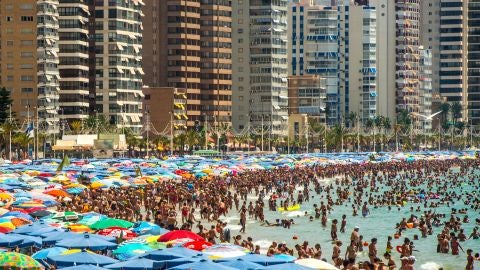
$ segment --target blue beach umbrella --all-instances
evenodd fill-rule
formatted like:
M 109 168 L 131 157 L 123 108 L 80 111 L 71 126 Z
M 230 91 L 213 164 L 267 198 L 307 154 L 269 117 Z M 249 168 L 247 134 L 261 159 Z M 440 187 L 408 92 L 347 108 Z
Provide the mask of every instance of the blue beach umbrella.
M 237 268 L 227 267 L 229 266 L 224 266 L 220 264 L 212 262 L 213 261 L 203 259 L 197 262 L 185 264 L 171 268 L 173 270 L 224 270 L 232 270 Z
M 126 260 L 153 250 L 154 249 L 144 243 L 130 243 L 122 245 L 112 252 L 113 255 L 117 258 L 121 260 Z
M 39 237 L 30 236 L 26 235 L 16 234 L 7 234 L 12 237 L 17 237 L 23 239 L 23 241 L 17 246 L 21 248 L 36 246 L 34 247 L 41 247 L 43 243 L 42 244 L 42 239 Z
M 130 260 L 113 264 L 112 264 L 105 266 L 105 268 L 119 270 L 141 270 L 160 269 L 162 264 L 163 263 L 152 260 L 144 258 L 140 258 L 138 259 Z
M 20 236 L 13 234 L 1 234 L 0 232 L 0 247 L 14 247 L 19 245 L 23 242 L 24 238 Z
M 292 262 L 288 262 L 288 263 L 274 265 L 267 268 L 270 270 L 310 270 L 313 268 L 310 268 L 296 264 Z
M 66 270 L 107 270 L 107 268 L 99 267 L 94 265 L 88 264 L 83 264 L 81 265 L 72 266 L 68 267 L 62 268 L 59 269 Z
M 16 211 L 10 211 L 12 212 L 8 212 L 1 216 L 0 217 L 13 217 L 20 218 L 32 221 L 34 221 L 32 217 L 29 215 L 22 212 Z
M 238 259 L 223 262 L 219 262 L 219 264 L 230 267 L 238 269 L 253 270 L 263 269 L 267 269 L 267 268 L 259 264 L 247 261 L 245 261 L 241 258 L 236 258 Z
M 66 251 L 67 250 L 66 248 L 58 247 L 51 247 L 53 248 L 49 248 L 43 249 L 33 254 L 32 257 L 33 258 L 37 260 L 43 260 L 47 259 L 48 256 L 54 256 L 59 255 Z
M 149 252 L 142 255 L 140 257 L 148 258 L 153 260 L 160 261 L 170 260 L 180 258 L 191 257 L 195 256 L 201 252 L 199 252 L 182 247 L 174 247 L 172 248 L 171 248 Z
M 162 262 L 164 268 L 168 269 L 181 265 L 188 264 L 196 262 L 203 260 L 207 260 L 209 259 L 208 257 L 203 255 L 204 254 L 198 254 L 198 255 L 190 257 L 179 258 L 165 261 Z
M 244 256 L 238 257 L 225 258 L 216 260 L 218 262 L 228 262 L 235 261 L 240 258 L 244 261 L 259 264 L 263 266 L 268 266 L 285 263 L 292 260 L 289 257 L 288 259 L 282 258 L 272 257 L 255 254 L 249 253 Z
M 117 244 L 102 239 L 97 237 L 92 237 L 88 234 L 84 234 L 83 237 L 75 237 L 71 239 L 66 239 L 56 242 L 56 246 L 68 248 L 80 248 L 80 249 L 84 248 L 92 250 L 96 250 L 115 249 L 117 246 Z
M 45 237 L 45 235 L 49 234 L 50 233 L 58 231 L 59 229 L 54 227 L 48 226 L 47 227 L 41 228 L 35 231 L 25 233 L 21 233 L 23 234 L 32 236 Z
M 38 221 L 40 222 L 35 222 L 31 224 L 26 225 L 18 228 L 13 231 L 13 233 L 24 234 L 26 234 L 38 231 L 38 230 L 46 228 L 54 228 L 49 226 L 45 223 L 42 221 Z
M 118 262 L 118 260 L 105 256 L 89 252 L 84 250 L 84 251 L 79 252 L 66 255 L 48 256 L 47 261 L 54 264 L 58 267 L 65 266 L 71 266 L 83 264 L 91 264 L 101 266 L 112 264 Z
M 295 257 L 290 255 L 284 254 L 277 254 L 272 257 L 282 260 L 284 260 L 284 262 L 292 262 L 298 258 Z
M 164 229 L 157 225 L 153 223 L 147 222 L 142 221 L 135 224 L 131 230 L 139 235 L 151 234 L 154 235 L 160 235 L 169 232 L 169 230 Z

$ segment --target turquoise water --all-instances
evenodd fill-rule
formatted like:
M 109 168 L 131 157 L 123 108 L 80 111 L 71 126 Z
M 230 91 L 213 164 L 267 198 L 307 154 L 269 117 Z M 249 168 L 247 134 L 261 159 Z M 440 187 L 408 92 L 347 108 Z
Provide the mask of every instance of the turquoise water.
M 355 226 L 360 226 L 360 234 L 364 236 L 364 241 L 370 242 L 371 238 L 376 237 L 378 241 L 377 247 L 379 256 L 383 259 L 388 235 L 394 236 L 395 230 L 395 224 L 401 221 L 402 217 L 408 218 L 412 213 L 409 208 L 421 206 L 422 212 L 412 212 L 419 217 L 424 210 L 423 204 L 410 202 L 399 210 L 393 207 L 390 212 L 387 207 L 380 207 L 376 209 L 369 205 L 370 215 L 366 218 L 361 217 L 360 209 L 357 217 L 352 216 L 351 203 L 335 207 L 328 217 L 327 227 L 323 228 L 320 220 L 309 221 L 309 215 L 315 216 L 313 204 L 320 204 L 320 196 L 315 193 L 312 186 L 310 195 L 315 197 L 303 204 L 300 211 L 283 213 L 269 211 L 267 206 L 264 210 L 266 220 L 273 222 L 277 218 L 281 219 L 286 217 L 293 218 L 296 224 L 289 229 L 274 227 L 266 227 L 261 225 L 259 221 L 248 219 L 247 223 L 246 234 L 242 234 L 243 240 L 248 236 L 253 237 L 255 243 L 261 246 L 264 253 L 272 241 L 286 242 L 291 249 L 296 244 L 302 244 L 306 239 L 312 248 L 318 242 L 322 247 L 322 258 L 326 258 L 330 264 L 333 246 L 330 239 L 330 232 L 331 220 L 339 219 L 338 231 L 340 227 L 340 221 L 343 214 L 347 215 L 347 225 L 345 233 L 338 233 L 340 239 L 343 243 L 341 249 L 343 255 L 350 240 L 350 234 Z M 444 226 L 433 228 L 433 234 L 424 239 L 418 229 L 407 230 L 400 239 L 391 241 L 393 246 L 401 245 L 405 237 L 412 239 L 415 234 L 419 235 L 419 240 L 414 241 L 417 252 L 413 252 L 416 258 L 415 269 L 433 270 L 442 267 L 446 269 L 464 269 L 466 262 L 466 254 L 462 252 L 458 256 L 436 253 L 437 241 L 436 236 Z M 449 207 L 443 205 L 433 209 L 437 213 L 445 214 L 449 219 L 451 207 L 458 209 L 465 208 L 469 209 L 468 215 L 470 220 L 469 224 L 463 224 L 467 238 L 475 226 L 475 218 L 480 217 L 479 213 L 472 210 L 461 201 L 457 201 Z M 239 217 L 236 211 L 231 211 L 229 216 L 225 219 L 229 224 L 233 236 L 237 235 L 240 228 L 238 224 Z M 471 239 L 460 243 L 464 250 L 471 248 L 475 253 L 480 251 L 480 240 Z M 458 192 L 472 192 L 476 187 L 464 185 L 453 189 Z M 368 260 L 367 252 L 365 251 L 357 255 L 357 260 Z M 400 263 L 398 253 L 394 250 L 393 257 L 398 267 Z M 293 240 L 293 235 L 298 236 L 298 240 Z M 308 216 L 304 216 L 304 211 L 309 212 Z M 252 195 L 249 200 L 257 199 Z M 480 266 L 480 262 L 476 262 L 476 267 Z M 458 214 L 461 219 L 465 215 Z M 336 195 L 332 198 L 335 202 Z M 267 198 L 265 203 L 268 207 Z

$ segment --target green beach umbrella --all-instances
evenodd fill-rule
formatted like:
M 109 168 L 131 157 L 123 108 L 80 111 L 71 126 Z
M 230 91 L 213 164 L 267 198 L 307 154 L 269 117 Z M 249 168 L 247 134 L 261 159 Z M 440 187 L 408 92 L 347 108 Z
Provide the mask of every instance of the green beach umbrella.
M 134 224 L 128 221 L 124 220 L 111 218 L 107 218 L 96 222 L 91 225 L 90 228 L 96 230 L 100 230 L 112 227 L 116 227 L 129 228 L 133 226 Z
M 37 261 L 29 256 L 23 254 L 12 252 L 3 252 L 1 253 L 0 254 L 0 269 L 14 269 L 31 270 L 44 269 L 44 267 Z

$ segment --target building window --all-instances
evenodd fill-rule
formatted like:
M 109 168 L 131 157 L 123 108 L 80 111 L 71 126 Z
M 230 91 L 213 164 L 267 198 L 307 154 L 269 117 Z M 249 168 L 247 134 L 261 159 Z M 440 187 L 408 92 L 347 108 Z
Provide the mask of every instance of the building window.
M 13 67 L 13 64 L 7 64 L 7 69 L 13 69 L 14 65 Z
M 7 46 L 13 46 L 14 45 L 14 41 L 12 40 L 7 40 Z
M 20 7 L 21 10 L 33 10 L 33 5 L 31 4 L 21 4 Z
M 11 28 L 7 28 L 6 30 L 7 34 L 12 34 L 13 33 L 13 29 Z
M 243 28 L 240 28 L 237 30 L 238 34 L 242 34 L 243 32 Z
M 13 10 L 13 5 L 9 4 L 7 5 L 6 5 L 5 9 L 8 10 Z
M 145 99 L 144 97 L 145 100 L 150 100 L 151 98 L 150 94 L 145 95 Z
M 23 93 L 33 93 L 33 88 L 22 88 L 21 91 Z
M 33 53 L 31 52 L 21 52 L 21 57 L 24 58 L 31 58 L 33 57 Z
M 21 69 L 33 69 L 33 65 L 31 64 L 21 64 Z
M 239 91 L 243 91 L 244 89 L 245 88 L 241 86 L 239 87 L 238 88 Z
M 21 45 L 24 46 L 29 46 L 33 45 L 33 41 L 31 40 L 21 40 Z
M 243 24 L 243 19 L 238 19 L 238 24 Z
M 29 22 L 33 21 L 33 16 L 21 16 L 21 20 L 22 22 L 31 21 Z
M 238 48 L 238 53 L 243 53 L 243 48 Z
M 13 17 L 11 16 L 6 16 L 6 21 L 8 22 L 12 22 L 13 21 Z
M 33 76 L 23 75 L 21 77 L 21 81 L 33 81 Z
M 244 81 L 244 77 L 240 77 L 237 79 L 241 82 Z
M 14 76 L 10 75 L 7 76 L 7 81 L 13 81 L 14 80 Z
M 22 34 L 29 34 L 33 33 L 33 29 L 29 28 L 22 28 L 21 31 Z

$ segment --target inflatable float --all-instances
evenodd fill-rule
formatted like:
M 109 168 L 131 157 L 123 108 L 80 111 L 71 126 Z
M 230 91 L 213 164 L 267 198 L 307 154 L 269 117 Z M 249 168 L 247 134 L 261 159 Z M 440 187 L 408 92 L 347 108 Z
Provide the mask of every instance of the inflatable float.
M 298 204 L 293 205 L 286 208 L 288 209 L 285 210 L 284 207 L 280 207 L 276 210 L 280 211 L 294 211 L 300 210 L 300 205 Z

